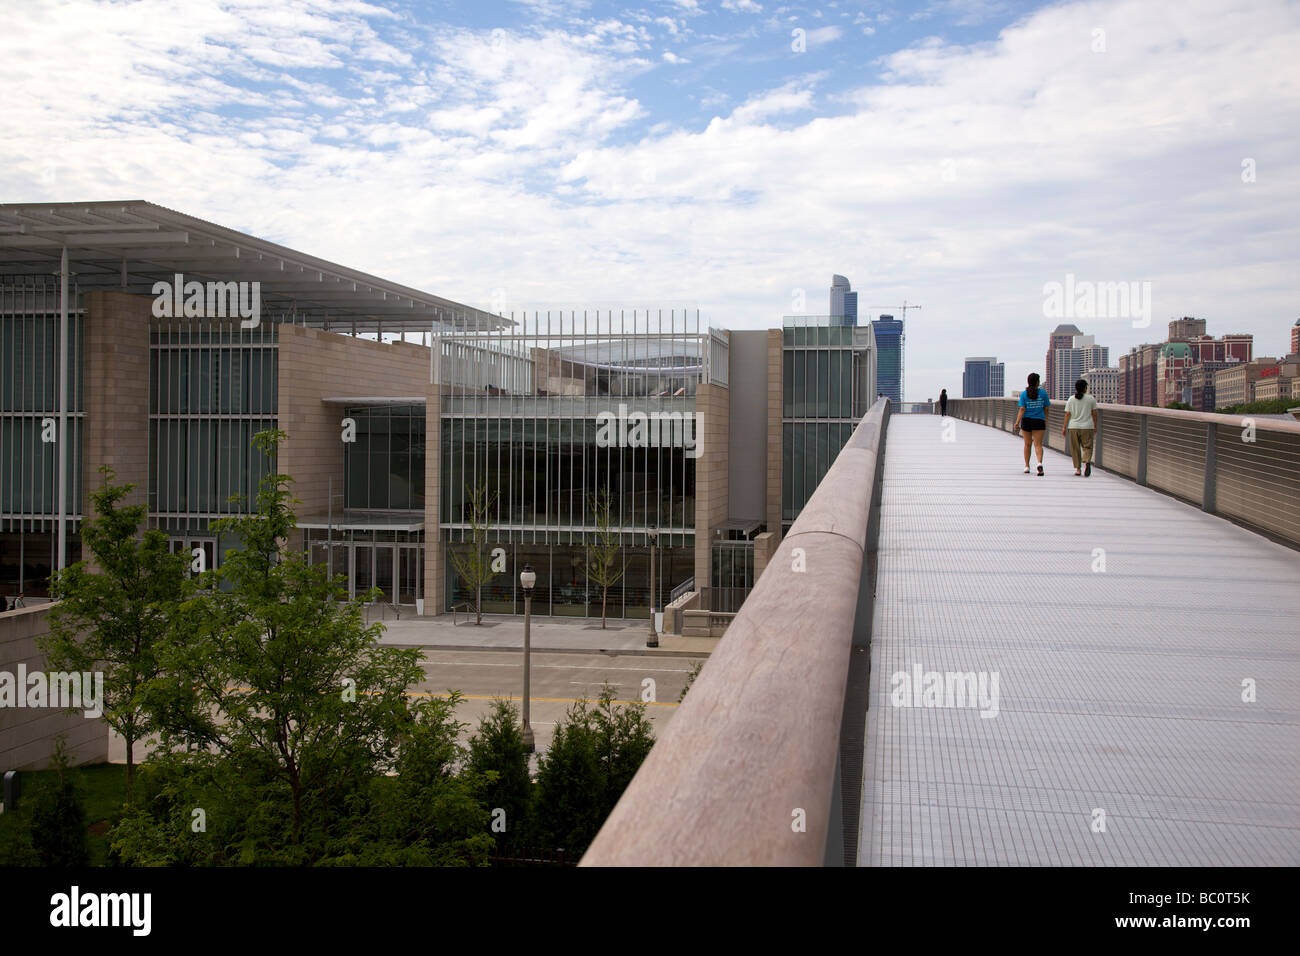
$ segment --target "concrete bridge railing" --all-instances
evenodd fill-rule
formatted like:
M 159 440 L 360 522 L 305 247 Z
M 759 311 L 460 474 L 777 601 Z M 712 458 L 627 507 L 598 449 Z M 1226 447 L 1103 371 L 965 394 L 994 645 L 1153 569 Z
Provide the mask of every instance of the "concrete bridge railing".
M 847 836 L 856 831 L 869 640 L 872 610 L 872 572 L 888 404 L 881 398 L 864 417 L 773 556 L 680 707 L 583 858 L 582 865 L 819 865 L 844 862 Z
M 1258 417 L 1205 413 L 1128 405 L 1100 404 L 1094 455 L 1094 465 L 1164 492 L 1294 547 L 1300 547 L 1300 422 Z M 947 408 L 952 417 L 1010 431 L 1016 419 L 1018 401 L 1010 398 L 951 399 Z M 1048 410 L 1046 444 L 1068 455 L 1068 446 L 1061 435 L 1063 403 L 1054 403 Z

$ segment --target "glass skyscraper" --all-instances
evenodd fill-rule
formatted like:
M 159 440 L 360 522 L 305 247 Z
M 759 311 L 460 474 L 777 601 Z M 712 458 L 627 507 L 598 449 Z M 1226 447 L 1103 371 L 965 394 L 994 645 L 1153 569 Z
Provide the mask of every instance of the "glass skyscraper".
M 832 319 L 840 319 L 843 326 L 856 326 L 858 315 L 858 293 L 852 290 L 848 278 L 838 274 L 832 276 L 832 284 L 830 290 L 830 303 L 829 314 Z
M 903 401 L 905 360 L 904 344 L 905 340 L 904 321 L 889 315 L 882 315 L 871 323 L 876 345 L 877 390 L 892 402 L 899 403 Z
M 996 357 L 972 357 L 966 359 L 963 376 L 962 398 L 1002 397 L 1005 389 L 1004 375 L 1006 365 L 997 361 Z

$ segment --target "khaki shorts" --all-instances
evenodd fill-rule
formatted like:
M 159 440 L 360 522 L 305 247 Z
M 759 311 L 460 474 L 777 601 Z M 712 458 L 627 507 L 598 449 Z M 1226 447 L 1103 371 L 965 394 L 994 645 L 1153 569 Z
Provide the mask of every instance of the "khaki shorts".
M 1095 429 L 1068 428 L 1070 451 L 1075 470 L 1081 469 L 1081 462 L 1088 462 L 1092 459 Z

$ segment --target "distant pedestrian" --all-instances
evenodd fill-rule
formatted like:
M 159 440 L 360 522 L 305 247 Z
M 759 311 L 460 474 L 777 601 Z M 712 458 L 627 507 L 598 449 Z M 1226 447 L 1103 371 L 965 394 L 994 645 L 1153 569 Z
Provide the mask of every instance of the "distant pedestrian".
M 1097 402 L 1087 391 L 1088 381 L 1080 379 L 1075 384 L 1075 394 L 1065 403 L 1065 423 L 1062 429 L 1062 437 L 1067 437 L 1076 476 L 1080 475 L 1081 462 L 1084 468 L 1083 477 L 1091 476 L 1091 461 L 1097 424 Z
M 1024 442 L 1024 474 L 1030 474 L 1030 463 L 1031 443 L 1037 457 L 1037 475 L 1043 477 L 1043 442 L 1046 426 L 1046 410 L 1051 404 L 1044 390 L 1039 388 L 1040 376 L 1036 373 L 1030 373 L 1027 379 L 1027 388 L 1021 392 L 1017 418 L 1012 430 L 1021 432 Z
M 939 402 L 941 415 L 946 417 L 948 400 L 946 389 L 942 389 L 939 398 Z

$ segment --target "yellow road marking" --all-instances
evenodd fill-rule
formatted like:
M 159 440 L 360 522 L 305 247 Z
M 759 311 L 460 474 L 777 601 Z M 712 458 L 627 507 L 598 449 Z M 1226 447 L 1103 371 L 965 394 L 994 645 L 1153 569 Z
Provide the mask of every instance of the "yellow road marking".
M 509 696 L 503 698 L 499 695 L 467 695 L 461 694 L 461 700 L 491 700 L 502 699 L 521 702 L 523 697 Z M 662 702 L 654 701 L 650 702 L 638 701 L 614 700 L 613 703 L 620 704 L 644 704 L 648 706 L 658 706 L 675 707 L 679 706 L 679 702 Z M 581 699 L 565 698 L 541 698 L 534 696 L 530 698 L 532 702 L 578 703 Z M 420 696 L 444 698 L 448 698 L 451 694 L 427 692 L 407 692 L 412 696 Z M 594 702 L 594 698 L 587 698 L 588 702 Z
M 460 694 L 461 700 L 491 700 L 502 699 L 522 702 L 522 697 L 494 695 L 472 695 Z M 613 700 L 617 704 L 644 704 L 648 706 L 658 706 L 675 707 L 679 706 L 679 702 L 672 702 Z M 406 695 L 411 697 L 450 698 L 451 693 L 423 692 L 406 691 Z M 541 698 L 534 696 L 529 698 L 533 702 L 578 703 L 582 699 L 564 698 Z M 225 691 L 251 692 L 252 688 L 246 687 L 227 687 Z M 594 698 L 587 698 L 588 703 L 594 702 Z M 373 695 L 373 692 L 363 692 L 367 695 Z

